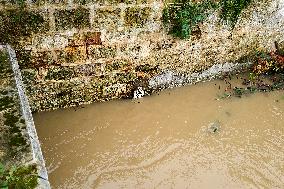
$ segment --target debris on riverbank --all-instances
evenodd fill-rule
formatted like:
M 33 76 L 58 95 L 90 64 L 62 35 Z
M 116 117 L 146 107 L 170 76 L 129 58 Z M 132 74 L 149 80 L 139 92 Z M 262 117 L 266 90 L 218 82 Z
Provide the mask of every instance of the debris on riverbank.
M 255 59 L 251 68 L 247 72 L 247 74 L 237 75 L 236 76 L 230 75 L 226 75 L 222 78 L 227 85 L 225 89 L 223 94 L 219 94 L 217 99 L 221 99 L 228 98 L 232 96 L 239 97 L 257 92 L 267 92 L 277 90 L 284 90 L 284 50 L 279 49 L 277 41 L 272 45 L 272 49 L 270 53 L 261 52 L 257 52 Z M 233 76 L 240 80 L 241 86 L 233 86 L 230 81 Z

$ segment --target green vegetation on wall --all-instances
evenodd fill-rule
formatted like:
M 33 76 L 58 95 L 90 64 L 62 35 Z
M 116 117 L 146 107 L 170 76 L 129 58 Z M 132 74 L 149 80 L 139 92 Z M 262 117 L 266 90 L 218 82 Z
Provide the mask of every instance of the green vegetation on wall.
M 194 3 L 190 1 L 182 0 L 177 0 L 171 5 L 166 7 L 163 11 L 163 21 L 165 25 L 169 26 L 169 33 L 175 36 L 176 37 L 184 38 L 188 38 L 197 25 L 199 23 L 203 21 L 208 16 L 209 10 L 210 10 L 216 7 L 216 5 L 213 1 L 209 0 L 199 3 Z
M 220 15 L 222 19 L 228 21 L 228 23 L 234 27 L 243 9 L 244 9 L 253 1 L 251 0 L 223 0 L 219 3 L 221 3 L 222 10 L 221 11 L 221 15 Z
M 174 3 L 168 4 L 163 11 L 163 21 L 165 26 L 169 28 L 169 33 L 176 37 L 182 38 L 182 39 L 191 37 L 192 32 L 198 28 L 198 24 L 202 22 L 216 9 L 220 8 L 221 12 L 220 15 L 221 19 L 225 21 L 233 27 L 234 27 L 243 9 L 244 9 L 250 4 L 252 0 L 221 0 L 218 2 L 211 0 L 207 0 L 200 2 L 195 2 L 184 0 L 175 0 Z

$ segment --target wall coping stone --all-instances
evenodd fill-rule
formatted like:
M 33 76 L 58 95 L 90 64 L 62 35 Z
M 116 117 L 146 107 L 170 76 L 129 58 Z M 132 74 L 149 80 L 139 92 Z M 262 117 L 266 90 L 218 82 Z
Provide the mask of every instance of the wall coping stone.
M 27 131 L 31 144 L 33 159 L 33 160 L 38 166 L 38 175 L 39 175 L 37 188 L 40 189 L 51 189 L 50 184 L 48 180 L 48 174 L 45 166 L 45 162 L 42 153 L 35 126 L 32 115 L 28 99 L 25 93 L 25 88 L 23 83 L 21 74 L 16 56 L 15 50 L 9 45 L 0 45 L 0 49 L 6 48 L 5 49 L 7 50 L 11 64 L 12 64 L 12 70 L 13 70 L 17 88 L 20 101 L 21 109 L 23 116 L 25 120 Z

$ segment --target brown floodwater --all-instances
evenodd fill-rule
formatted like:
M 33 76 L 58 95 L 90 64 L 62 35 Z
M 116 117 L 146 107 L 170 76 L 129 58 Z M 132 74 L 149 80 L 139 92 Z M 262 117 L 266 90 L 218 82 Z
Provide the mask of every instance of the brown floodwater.
M 49 174 L 49 178 L 53 188 L 91 189 L 96 188 L 112 189 L 119 188 L 139 188 L 144 189 L 156 188 L 165 189 L 169 188 L 212 189 L 228 188 L 233 189 L 260 188 L 279 189 L 284 187 L 284 91 L 278 91 L 263 93 L 257 93 L 239 98 L 235 97 L 217 100 L 217 94 L 222 94 L 226 86 L 223 81 L 213 81 L 190 86 L 168 90 L 139 100 L 119 100 L 102 103 L 96 103 L 78 108 L 62 109 L 50 112 L 44 112 L 33 114 Z

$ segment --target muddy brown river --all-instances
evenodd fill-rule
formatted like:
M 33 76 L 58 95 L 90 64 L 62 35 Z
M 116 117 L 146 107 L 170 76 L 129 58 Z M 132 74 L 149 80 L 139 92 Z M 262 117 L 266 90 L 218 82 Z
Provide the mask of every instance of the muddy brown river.
M 156 188 L 162 189 L 173 188 L 181 189 L 185 188 L 194 189 L 247 189 L 255 188 L 284 189 L 284 91 L 278 91 L 263 93 L 257 93 L 240 98 L 216 99 L 217 94 L 221 94 L 225 87 L 224 81 L 213 81 L 195 85 L 169 90 L 138 100 L 119 100 L 102 103 L 96 103 L 78 108 L 72 108 L 33 114 L 48 169 L 50 182 L 53 188 L 84 189 L 102 188 L 106 189 L 125 188 L 151 189 Z

